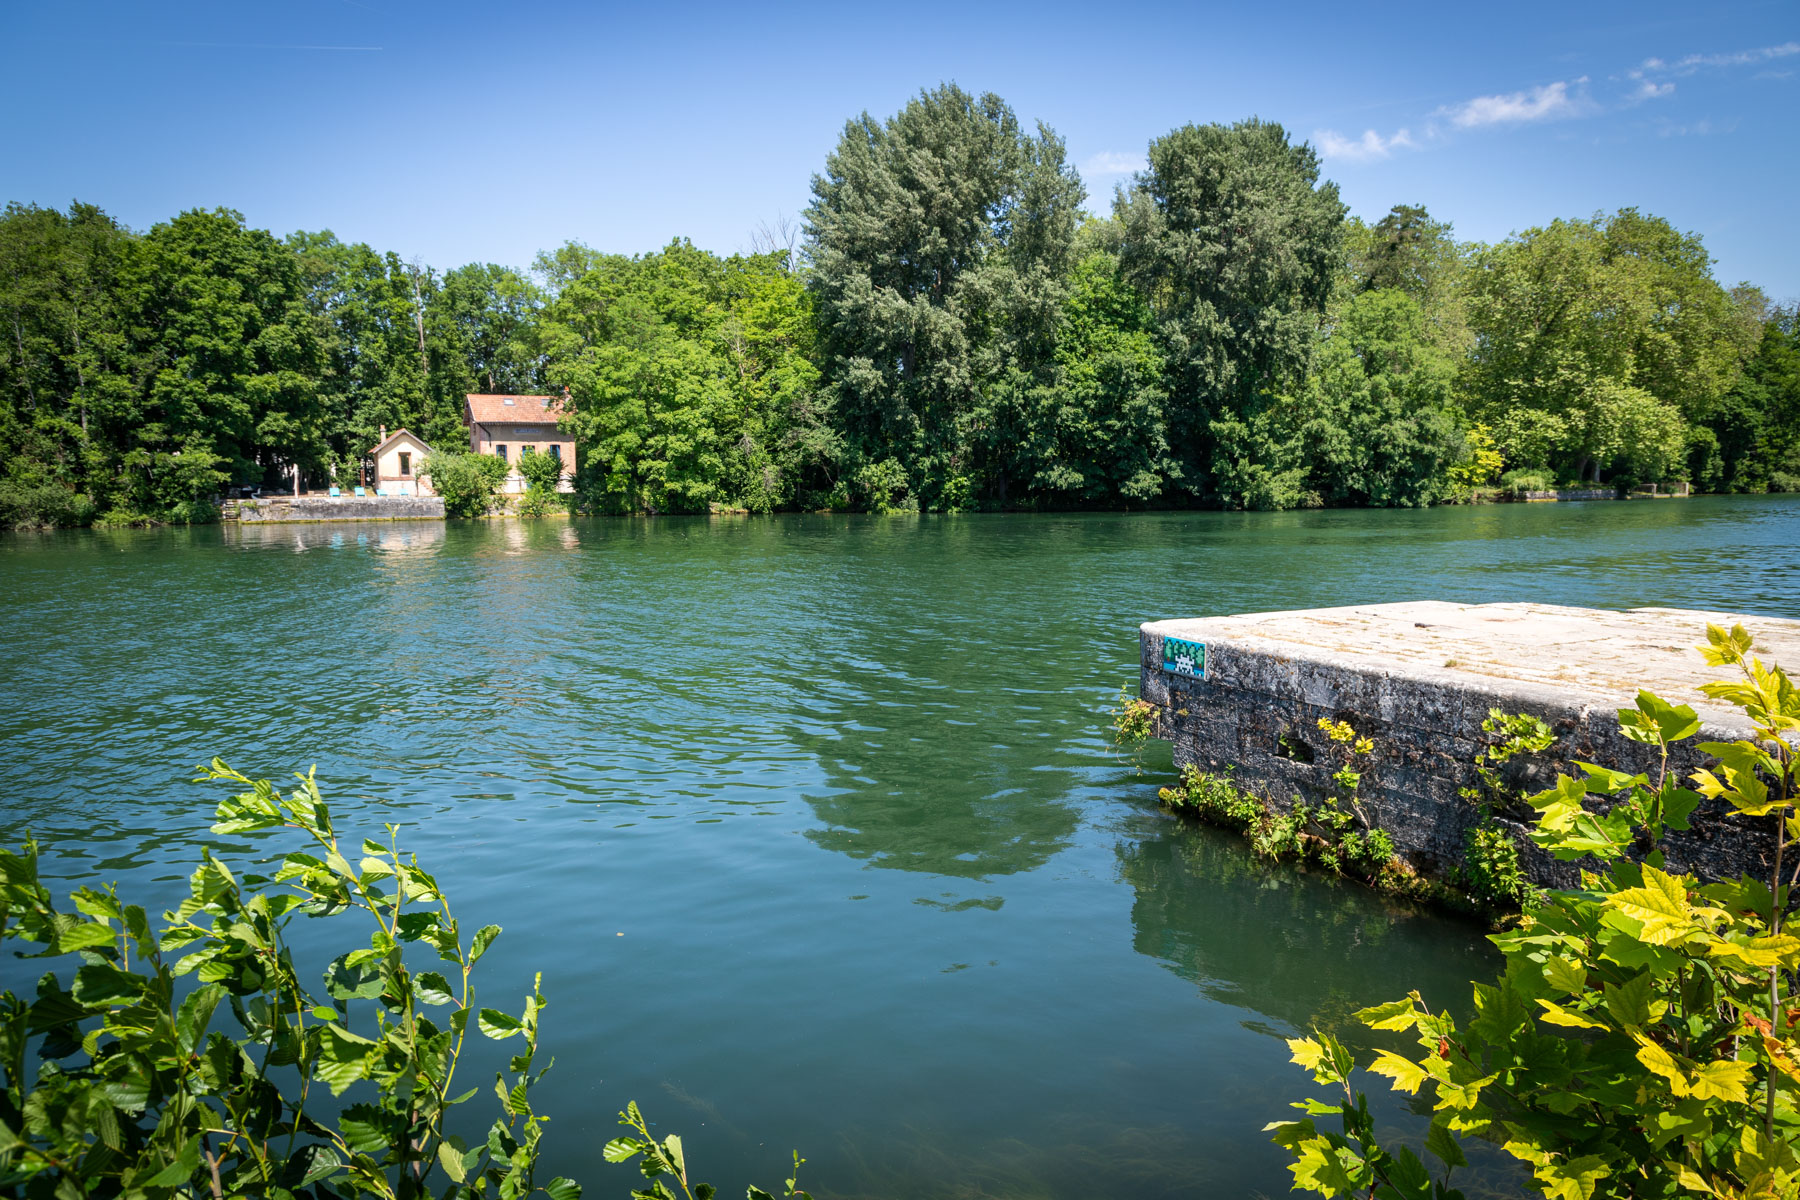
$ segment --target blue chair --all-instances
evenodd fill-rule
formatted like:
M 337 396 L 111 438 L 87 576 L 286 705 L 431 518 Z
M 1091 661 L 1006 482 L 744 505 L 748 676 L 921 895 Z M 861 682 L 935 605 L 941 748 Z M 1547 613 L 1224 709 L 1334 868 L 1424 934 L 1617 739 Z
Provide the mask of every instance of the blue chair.
M 385 497 L 390 495 L 385 487 L 378 487 L 376 493 L 377 497 Z
M 329 496 L 333 498 L 337 498 L 341 496 L 340 488 L 334 485 L 329 488 Z
M 354 488 L 354 495 L 359 498 L 366 498 L 366 492 L 364 486 L 359 485 Z

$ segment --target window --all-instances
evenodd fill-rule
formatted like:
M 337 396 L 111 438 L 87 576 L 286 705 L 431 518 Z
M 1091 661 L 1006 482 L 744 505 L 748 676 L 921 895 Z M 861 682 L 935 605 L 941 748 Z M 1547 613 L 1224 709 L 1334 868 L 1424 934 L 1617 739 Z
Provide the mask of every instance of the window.
M 503 444 L 498 444 L 495 448 L 496 455 L 503 461 L 508 461 L 507 445 Z
M 561 463 L 562 457 L 560 444 L 556 443 L 551 443 L 548 448 L 551 457 Z
M 399 462 L 399 472 L 401 476 L 406 477 L 411 475 L 411 454 L 408 452 L 400 452 L 398 456 Z

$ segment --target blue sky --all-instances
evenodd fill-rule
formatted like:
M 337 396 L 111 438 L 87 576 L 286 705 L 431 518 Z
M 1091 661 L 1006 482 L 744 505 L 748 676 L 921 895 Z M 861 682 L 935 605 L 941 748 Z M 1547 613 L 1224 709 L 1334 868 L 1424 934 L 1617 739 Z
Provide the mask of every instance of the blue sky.
M 1742 4 L 1279 5 L 1223 4 L 782 6 L 416 3 L 411 0 L 132 4 L 70 0 L 0 9 L 5 122 L 0 124 L 0 198 L 60 206 L 80 197 L 141 229 L 186 207 L 230 206 L 275 232 L 322 228 L 446 268 L 476 259 L 524 266 L 536 251 L 574 238 L 616 252 L 652 249 L 679 235 L 722 253 L 748 247 L 757 223 L 797 215 L 845 120 L 863 110 L 886 117 L 921 88 L 946 80 L 1001 94 L 1024 121 L 1043 120 L 1063 135 L 1099 210 L 1156 136 L 1180 124 L 1262 116 L 1317 144 L 1352 211 L 1373 220 L 1397 202 L 1424 203 L 1465 237 L 1490 240 L 1547 220 L 1634 205 L 1703 235 L 1723 282 L 1753 281 L 1779 300 L 1800 297 L 1800 243 L 1791 212 L 1800 176 L 1793 111 L 1800 96 L 1800 7 L 1790 1 Z

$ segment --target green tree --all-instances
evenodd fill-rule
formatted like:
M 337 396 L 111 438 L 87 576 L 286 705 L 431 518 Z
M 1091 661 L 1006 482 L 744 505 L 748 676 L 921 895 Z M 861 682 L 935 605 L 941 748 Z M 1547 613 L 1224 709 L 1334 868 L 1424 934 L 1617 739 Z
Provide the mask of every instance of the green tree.
M 1453 393 L 1457 365 L 1435 343 L 1421 304 L 1398 288 L 1364 292 L 1344 307 L 1331 334 L 1322 344 L 1305 388 L 1306 416 L 1298 437 L 1307 466 L 1308 490 L 1330 504 L 1427 505 L 1444 497 L 1449 491 L 1449 468 L 1467 454 Z
M 569 387 L 575 402 L 567 422 L 583 444 L 582 490 L 591 504 L 606 511 L 703 511 L 714 505 L 769 511 L 813 490 L 829 490 L 835 440 L 816 401 L 812 307 L 802 284 L 788 269 L 785 252 L 720 259 L 679 239 L 661 251 L 637 257 L 599 256 L 585 273 L 565 281 L 543 314 L 540 335 L 551 383 Z
M 921 93 L 884 124 L 865 114 L 849 122 L 814 185 L 806 215 L 813 292 L 817 299 L 825 397 L 853 465 L 897 462 L 913 494 L 928 507 L 966 508 L 984 493 L 1000 504 L 1024 468 L 1018 456 L 1038 391 L 1053 379 L 1054 348 L 1082 189 L 1055 134 L 1043 125 L 1031 136 L 997 95 L 975 97 L 950 83 Z
M 1120 277 L 1116 256 L 1098 248 L 1080 261 L 1072 273 L 1055 352 L 1059 386 L 1042 391 L 1044 410 L 1032 427 L 1037 441 L 1030 446 L 1033 489 L 1052 503 L 1145 503 L 1159 496 L 1177 465 L 1169 457 L 1165 388 L 1161 354 L 1155 340 L 1153 315 L 1143 297 Z
M 1473 408 L 1491 427 L 1509 463 L 1522 467 L 1548 467 L 1586 480 L 1616 469 L 1633 478 L 1668 478 L 1685 473 L 1688 425 L 1714 418 L 1752 347 L 1755 332 L 1732 299 L 1711 277 L 1709 261 L 1696 236 L 1677 233 L 1665 222 L 1628 208 L 1604 220 L 1552 222 L 1480 252 L 1471 275 L 1470 318 L 1477 340 L 1467 379 Z
M 125 499 L 141 512 L 193 511 L 229 481 L 262 478 L 295 466 L 318 473 L 328 466 L 329 415 L 319 393 L 323 349 L 296 257 L 265 231 L 247 229 L 238 213 L 190 211 L 153 228 L 134 246 L 122 275 L 122 302 L 129 310 L 141 389 L 122 461 Z
M 542 360 L 537 348 L 536 328 L 545 295 L 528 277 L 513 269 L 492 264 L 471 264 L 446 272 L 426 318 L 428 329 L 438 333 L 447 349 L 445 369 L 455 375 L 449 393 L 475 392 L 524 394 L 542 386 Z
M 463 393 L 472 377 L 458 327 L 448 313 L 434 273 L 391 252 L 380 254 L 365 244 L 344 244 L 328 231 L 292 234 L 288 240 L 308 280 L 309 306 L 325 330 L 327 361 L 321 381 L 331 415 L 332 473 L 346 483 L 354 480 L 365 453 L 379 440 L 379 429 L 409 429 L 437 448 L 455 448 L 467 440 L 461 414 Z
M 1292 144 L 1281 125 L 1253 119 L 1232 125 L 1184 126 L 1151 142 L 1148 168 L 1115 205 L 1125 229 L 1124 274 L 1149 298 L 1157 317 L 1170 377 L 1170 447 L 1181 466 L 1180 487 L 1231 504 L 1245 504 L 1270 472 L 1264 440 L 1277 393 L 1293 387 L 1303 373 L 1339 267 L 1344 211 L 1335 184 L 1319 181 L 1318 156 L 1307 143 Z
M 1718 442 L 1723 486 L 1733 491 L 1800 490 L 1800 325 L 1795 308 L 1776 308 L 1761 322 L 1756 350 L 1747 363 L 1743 375 L 1715 411 L 1709 425 Z
M 1431 339 L 1440 349 L 1455 357 L 1467 353 L 1471 342 L 1464 301 L 1468 249 L 1456 241 L 1451 223 L 1434 219 L 1423 205 L 1395 205 L 1393 209 L 1371 228 L 1355 217 L 1347 220 L 1345 244 L 1350 294 L 1391 289 L 1400 291 L 1420 304 Z

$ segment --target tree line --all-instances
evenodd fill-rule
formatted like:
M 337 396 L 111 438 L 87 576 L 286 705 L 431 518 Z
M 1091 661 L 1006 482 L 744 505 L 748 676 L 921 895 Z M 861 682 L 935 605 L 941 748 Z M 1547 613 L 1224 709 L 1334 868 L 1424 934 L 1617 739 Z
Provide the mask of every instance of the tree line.
M 444 271 L 323 232 L 276 237 L 227 210 L 189 211 L 140 233 L 81 202 L 64 211 L 12 203 L 0 218 L 0 523 L 210 519 L 213 498 L 235 484 L 352 482 L 380 427 L 409 427 L 439 449 L 461 449 L 464 393 L 570 390 L 579 502 L 597 512 L 653 512 L 1219 506 L 1421 505 L 1466 498 L 1479 487 L 1688 481 L 1704 491 L 1800 490 L 1800 320 L 1749 285 L 1722 287 L 1700 239 L 1636 208 L 1530 228 L 1492 245 L 1457 241 L 1451 225 L 1416 205 L 1398 205 L 1373 225 L 1349 215 L 1311 146 L 1264 120 L 1180 127 L 1151 142 L 1146 165 L 1105 204 L 1093 204 L 1059 137 L 1043 123 L 1027 129 L 1001 99 L 947 85 L 923 92 L 889 119 L 853 118 L 812 183 L 812 200 L 794 237 L 762 236 L 754 252 L 720 257 L 680 239 L 648 255 L 604 254 L 576 241 L 540 254 L 528 270 L 476 263 Z

